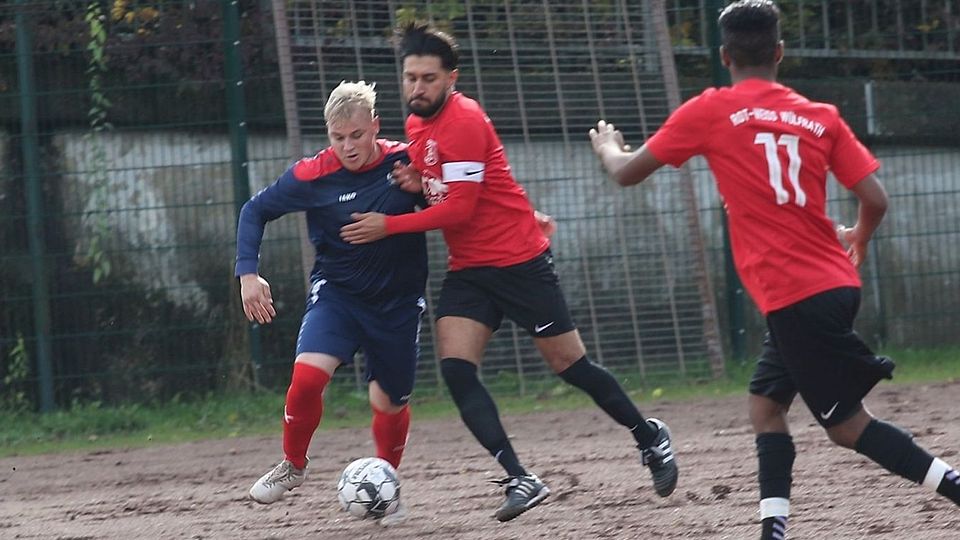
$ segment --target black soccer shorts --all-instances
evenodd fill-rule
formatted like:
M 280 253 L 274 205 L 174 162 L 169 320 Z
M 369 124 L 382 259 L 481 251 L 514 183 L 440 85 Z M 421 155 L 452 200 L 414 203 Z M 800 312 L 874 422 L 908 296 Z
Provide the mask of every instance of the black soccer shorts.
M 892 378 L 894 363 L 888 358 L 875 355 L 852 328 L 860 303 L 860 289 L 855 287 L 843 287 L 823 292 L 768 314 L 767 323 L 769 332 L 764 341 L 764 346 L 750 383 L 751 394 L 767 397 L 787 405 L 798 392 L 817 421 L 826 429 L 845 421 L 860 409 L 861 401 L 880 380 Z
M 553 262 L 550 249 L 526 262 L 501 268 L 495 267 L 478 267 L 448 272 L 443 282 L 436 312 L 436 317 L 454 316 L 468 318 L 481 323 L 496 331 L 505 316 L 527 331 L 533 337 L 550 337 L 560 335 L 575 329 Z

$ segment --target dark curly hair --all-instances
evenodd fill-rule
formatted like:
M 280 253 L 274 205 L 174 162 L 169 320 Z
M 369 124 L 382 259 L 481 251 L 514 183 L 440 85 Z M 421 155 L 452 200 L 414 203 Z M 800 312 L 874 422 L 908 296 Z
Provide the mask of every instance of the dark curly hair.
M 399 51 L 402 59 L 412 55 L 417 56 L 436 56 L 440 58 L 443 68 L 450 71 L 457 69 L 459 61 L 459 47 L 455 39 L 450 35 L 425 22 L 415 21 L 399 27 L 396 31 Z
M 780 41 L 780 11 L 774 2 L 767 0 L 740 0 L 729 5 L 722 11 L 719 17 L 722 44 L 736 65 L 741 67 L 770 65 L 776 62 L 776 47 Z

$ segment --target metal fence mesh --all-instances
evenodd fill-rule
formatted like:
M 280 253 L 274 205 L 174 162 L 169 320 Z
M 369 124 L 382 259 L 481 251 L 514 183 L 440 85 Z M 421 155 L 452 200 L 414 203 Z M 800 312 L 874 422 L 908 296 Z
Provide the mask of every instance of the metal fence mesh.
M 640 188 L 621 190 L 608 183 L 590 152 L 585 132 L 600 116 L 614 121 L 637 143 L 664 121 L 669 101 L 649 7 L 664 4 L 682 94 L 685 98 L 712 84 L 707 23 L 719 1 L 693 0 L 588 2 L 584 0 L 438 1 L 285 1 L 296 104 L 298 149 L 288 143 L 271 3 L 261 0 L 239 2 L 20 0 L 0 4 L 0 399 L 42 408 L 46 387 L 53 405 L 88 400 L 135 402 L 249 386 L 251 380 L 275 389 L 286 384 L 304 297 L 298 221 L 286 218 L 269 225 L 263 248 L 262 271 L 273 285 L 281 318 L 252 332 L 242 318 L 232 268 L 237 204 L 278 175 L 296 154 L 310 153 L 326 145 L 320 110 L 328 91 L 342 79 L 377 81 L 384 137 L 403 138 L 398 58 L 388 42 L 391 27 L 413 17 L 431 18 L 455 33 L 462 46 L 460 89 L 481 101 L 501 134 L 514 171 L 535 204 L 560 221 L 553 248 L 569 303 L 592 356 L 626 377 L 709 376 L 710 338 L 702 284 L 694 271 L 702 254 L 691 245 L 690 207 L 682 174 L 667 170 Z M 781 1 L 788 58 L 782 66 L 782 80 L 813 98 L 836 103 L 855 130 L 879 154 L 892 204 L 866 268 L 861 329 L 873 344 L 904 348 L 955 345 L 960 285 L 960 132 L 959 1 Z M 703 161 L 691 162 L 700 224 L 725 345 L 742 335 L 755 351 L 763 323 L 747 302 L 740 321 L 731 315 L 741 293 L 725 279 L 720 205 Z M 483 372 L 488 381 L 522 389 L 547 371 L 526 336 L 508 323 L 491 344 Z M 432 235 L 430 303 L 435 303 L 446 253 L 438 235 Z M 431 317 L 425 331 L 420 383 L 437 380 Z M 832 186 L 830 213 L 844 223 L 854 219 L 854 200 Z M 357 372 L 346 371 L 339 378 L 360 385 Z M 240 87 L 240 103 L 229 96 Z
M 461 66 L 458 89 L 482 102 L 504 141 L 513 170 L 535 204 L 556 217 L 561 227 L 552 247 L 573 314 L 593 356 L 608 366 L 645 376 L 658 374 L 709 375 L 708 356 L 704 327 L 717 322 L 705 319 L 703 306 L 714 301 L 699 291 L 694 270 L 698 262 L 683 215 L 689 211 L 677 183 L 662 183 L 644 191 L 622 192 L 608 185 L 590 150 L 586 133 L 602 114 L 623 118 L 623 129 L 637 138 L 650 134 L 668 113 L 667 95 L 650 12 L 619 2 L 598 5 L 576 2 L 462 3 L 454 13 L 441 11 L 427 3 L 403 3 L 405 17 L 445 17 L 442 23 L 460 40 Z M 295 92 L 301 134 L 305 137 L 325 135 L 322 113 L 326 93 L 341 80 L 376 80 L 383 134 L 401 139 L 405 111 L 399 91 L 400 62 L 389 40 L 398 17 L 383 17 L 382 2 L 322 2 L 287 2 Z M 508 322 L 490 344 L 482 369 L 487 376 L 539 375 L 548 372 L 525 333 Z M 445 249 L 438 235 L 432 235 L 430 300 L 436 299 L 446 263 Z M 431 318 L 424 327 L 423 380 L 435 377 Z

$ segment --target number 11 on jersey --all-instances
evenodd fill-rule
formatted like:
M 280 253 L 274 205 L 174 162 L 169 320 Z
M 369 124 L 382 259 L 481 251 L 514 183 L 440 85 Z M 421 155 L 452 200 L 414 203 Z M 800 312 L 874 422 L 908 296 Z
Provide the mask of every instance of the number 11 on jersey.
M 799 152 L 799 135 L 781 134 L 777 139 L 773 133 L 762 132 L 755 135 L 755 144 L 763 144 L 768 166 L 770 184 L 774 191 L 778 205 L 783 205 L 789 202 L 789 194 L 783 185 L 783 179 L 782 166 L 778 151 L 778 145 L 786 147 L 788 159 L 787 174 L 795 195 L 794 204 L 801 207 L 805 206 L 806 196 L 800 185 L 799 178 L 801 159 Z

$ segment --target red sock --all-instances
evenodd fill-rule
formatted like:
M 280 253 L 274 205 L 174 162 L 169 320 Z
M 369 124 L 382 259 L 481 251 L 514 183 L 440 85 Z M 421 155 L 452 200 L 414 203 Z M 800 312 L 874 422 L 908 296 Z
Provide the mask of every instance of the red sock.
M 307 450 L 313 435 L 320 422 L 323 411 L 323 391 L 331 376 L 322 369 L 297 361 L 294 365 L 292 379 L 286 397 L 283 424 L 283 448 L 285 456 L 294 466 L 301 469 L 305 467 Z
M 373 408 L 372 431 L 378 457 L 389 462 L 394 468 L 398 468 L 406 445 L 410 422 L 410 406 L 408 405 L 396 414 L 389 414 Z

